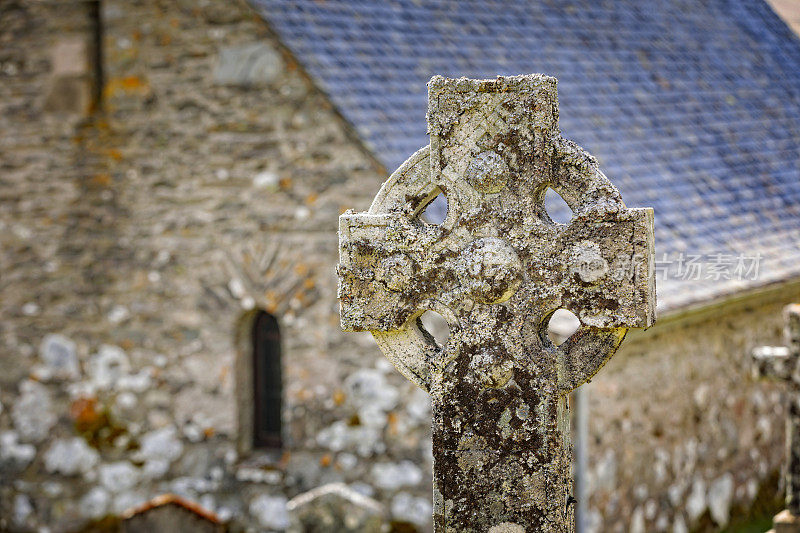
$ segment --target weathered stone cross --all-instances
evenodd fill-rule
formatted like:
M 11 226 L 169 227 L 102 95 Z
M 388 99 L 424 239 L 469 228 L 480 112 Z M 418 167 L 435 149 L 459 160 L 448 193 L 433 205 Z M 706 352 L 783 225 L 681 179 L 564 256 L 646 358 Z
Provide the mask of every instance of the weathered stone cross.
M 628 208 L 591 156 L 559 135 L 556 79 L 539 74 L 483 80 L 434 78 L 429 83 L 428 127 L 432 143 L 409 158 L 384 184 L 367 213 L 346 213 L 340 217 L 340 298 L 343 329 L 372 332 L 383 352 L 406 377 L 431 394 L 433 411 L 434 525 L 436 532 L 498 532 L 571 531 L 573 524 L 567 393 L 592 377 L 616 350 L 629 327 L 648 327 L 654 321 L 653 210 Z M 546 335 L 548 319 L 557 308 L 567 308 L 579 317 L 583 326 L 560 347 L 552 345 Z M 544 196 L 548 186 L 560 194 L 575 214 L 569 225 L 554 224 L 544 208 Z M 417 320 L 426 309 L 440 313 L 450 325 L 450 338 L 440 347 Z M 448 213 L 441 226 L 422 222 L 418 214 L 442 191 L 448 200 Z
M 763 346 L 755 349 L 753 354 L 759 374 L 784 381 L 788 383 L 787 399 L 786 448 L 785 481 L 786 485 L 786 510 L 778 514 L 774 519 L 774 529 L 776 533 L 787 532 L 800 533 L 800 304 L 791 304 L 784 308 L 786 346 L 778 347 Z

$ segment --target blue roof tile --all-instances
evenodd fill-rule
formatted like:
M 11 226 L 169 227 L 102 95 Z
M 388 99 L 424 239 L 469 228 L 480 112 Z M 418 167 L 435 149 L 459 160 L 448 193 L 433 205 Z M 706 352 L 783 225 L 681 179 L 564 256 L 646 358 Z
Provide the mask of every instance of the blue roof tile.
M 664 0 L 656 3 L 633 0 L 581 0 L 537 2 L 517 0 L 392 0 L 387 2 L 330 0 L 250 0 L 377 156 L 391 171 L 428 141 L 425 129 L 426 83 L 433 74 L 475 77 L 541 72 L 558 77 L 562 132 L 596 156 L 629 205 L 655 207 L 657 255 L 700 254 L 762 255 L 758 280 L 658 279 L 659 308 L 672 309 L 725 295 L 739 289 L 800 276 L 800 41 L 762 0 Z

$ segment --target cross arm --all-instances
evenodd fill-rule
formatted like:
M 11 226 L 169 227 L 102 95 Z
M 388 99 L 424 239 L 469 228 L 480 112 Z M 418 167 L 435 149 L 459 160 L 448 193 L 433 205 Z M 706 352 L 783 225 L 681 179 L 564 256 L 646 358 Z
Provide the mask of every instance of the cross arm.
M 656 302 L 654 264 L 654 243 L 653 210 L 649 208 L 635 209 L 624 208 L 618 211 L 596 212 L 575 217 L 560 235 L 555 246 L 559 251 L 557 267 L 561 281 L 561 304 L 577 316 L 583 325 L 606 329 L 623 328 L 648 328 L 654 323 Z
M 562 291 L 561 305 L 575 314 L 581 322 L 581 328 L 557 349 L 563 369 L 559 387 L 563 392 L 567 392 L 591 379 L 616 351 L 630 328 L 647 328 L 654 323 L 656 298 L 655 293 L 653 217 L 652 209 L 623 209 L 618 211 L 584 214 L 575 218 L 561 236 L 561 250 L 559 265 L 561 269 Z
M 430 294 L 448 284 L 449 272 L 437 259 L 442 254 L 447 254 L 446 239 L 442 236 L 443 230 L 436 226 L 424 225 L 399 213 L 380 214 L 360 213 L 347 213 L 340 216 L 339 229 L 340 262 L 337 268 L 339 279 L 338 293 L 342 328 L 346 331 L 390 332 L 402 329 L 416 316 Z

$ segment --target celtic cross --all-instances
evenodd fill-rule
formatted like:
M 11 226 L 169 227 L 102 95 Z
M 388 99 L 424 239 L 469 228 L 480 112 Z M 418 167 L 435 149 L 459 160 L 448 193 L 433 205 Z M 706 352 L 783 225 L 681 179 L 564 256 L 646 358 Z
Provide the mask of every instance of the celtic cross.
M 784 330 L 786 345 L 778 347 L 764 346 L 754 349 L 753 354 L 758 374 L 779 380 L 787 383 L 786 458 L 785 470 L 786 510 L 775 516 L 774 523 L 774 531 L 779 532 L 783 531 L 800 533 L 800 304 L 793 304 L 785 307 L 784 312 L 785 325 Z
M 410 157 L 384 184 L 367 213 L 344 213 L 340 218 L 339 294 L 343 329 L 372 332 L 380 348 L 402 374 L 432 395 L 434 470 L 434 526 L 436 532 L 499 532 L 570 531 L 573 521 L 567 393 L 592 377 L 617 349 L 629 327 L 648 327 L 654 322 L 653 210 L 628 208 L 591 156 L 559 135 L 556 79 L 539 74 L 483 80 L 432 78 L 428 86 L 428 126 L 431 144 Z M 558 348 L 547 340 L 548 318 L 560 307 L 573 312 L 581 320 L 581 328 Z M 560 194 L 575 214 L 568 224 L 555 224 L 545 211 L 544 196 L 549 187 Z M 418 321 L 428 309 L 445 317 L 451 330 L 447 344 L 440 346 Z M 449 211 L 439 226 L 421 221 L 419 214 L 441 192 L 447 199 Z

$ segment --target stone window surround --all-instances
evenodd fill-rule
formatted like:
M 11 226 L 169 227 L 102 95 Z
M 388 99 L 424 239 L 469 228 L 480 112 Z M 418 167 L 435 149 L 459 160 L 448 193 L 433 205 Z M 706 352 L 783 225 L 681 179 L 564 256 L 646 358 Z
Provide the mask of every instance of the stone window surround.
M 287 443 L 284 437 L 282 447 L 270 448 L 254 448 L 253 443 L 253 419 L 254 415 L 253 400 L 253 361 L 252 328 L 259 313 L 266 310 L 255 308 L 244 313 L 237 321 L 235 335 L 236 357 L 235 368 L 236 390 L 235 395 L 237 418 L 237 432 L 236 437 L 239 460 L 239 467 L 245 469 L 267 467 L 283 470 L 280 466 L 280 461 Z M 284 330 L 280 318 L 275 315 L 280 331 Z M 284 342 L 282 350 L 281 358 L 284 362 L 286 347 Z

